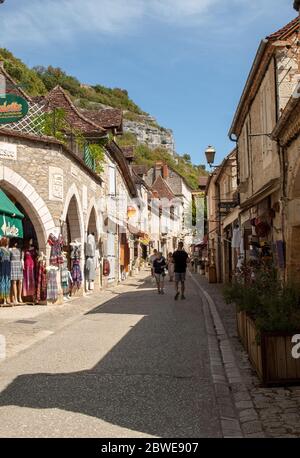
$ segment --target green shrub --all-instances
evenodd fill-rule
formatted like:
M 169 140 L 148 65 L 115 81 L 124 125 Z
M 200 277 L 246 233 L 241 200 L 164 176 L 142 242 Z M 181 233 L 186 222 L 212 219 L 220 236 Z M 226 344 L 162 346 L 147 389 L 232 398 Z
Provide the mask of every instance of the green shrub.
M 235 303 L 237 307 L 238 311 L 245 311 L 255 321 L 258 331 L 281 332 L 286 332 L 293 331 L 300 328 L 300 289 L 294 285 L 283 285 L 277 278 L 275 269 L 264 266 L 262 268 L 254 269 L 250 269 L 254 276 L 245 275 L 246 268 L 244 269 L 243 276 L 237 277 L 232 284 L 225 285 L 223 293 L 226 303 Z

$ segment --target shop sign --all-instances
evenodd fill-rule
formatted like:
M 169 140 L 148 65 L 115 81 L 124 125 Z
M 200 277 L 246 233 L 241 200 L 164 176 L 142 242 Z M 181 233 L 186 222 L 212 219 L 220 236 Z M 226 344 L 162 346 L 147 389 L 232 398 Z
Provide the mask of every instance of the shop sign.
M 1 223 L 0 230 L 0 235 L 4 237 L 12 238 L 13 237 L 17 237 L 22 238 L 23 236 L 23 232 L 22 221 L 18 219 L 10 217 L 6 215 L 0 215 L 0 225 Z
M 18 121 L 24 117 L 28 113 L 29 107 L 27 101 L 22 97 L 11 94 L 7 94 L 3 97 L 0 97 L 0 124 L 14 123 Z

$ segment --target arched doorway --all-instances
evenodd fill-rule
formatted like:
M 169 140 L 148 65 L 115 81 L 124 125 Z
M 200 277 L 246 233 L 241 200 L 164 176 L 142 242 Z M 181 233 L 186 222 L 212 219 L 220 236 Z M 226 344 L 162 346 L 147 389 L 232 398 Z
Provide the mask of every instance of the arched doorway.
M 82 287 L 84 284 L 84 255 L 83 222 L 82 224 L 83 218 L 82 213 L 77 194 L 68 195 L 63 215 L 62 234 L 64 242 L 63 251 L 66 257 L 66 262 L 68 269 L 72 275 L 73 283 L 71 288 L 64 284 L 64 295 L 68 295 L 68 289 L 70 289 L 72 295 L 82 292 Z
M 86 242 L 85 247 L 85 291 L 91 291 L 98 287 L 102 284 L 102 277 L 100 256 L 101 252 L 101 243 L 99 231 L 99 219 L 97 218 L 97 214 L 94 204 L 89 211 L 89 216 L 87 220 Z
M 22 297 L 23 302 L 34 303 L 42 298 L 38 293 L 38 283 L 39 255 L 43 252 L 46 256 L 47 250 L 47 241 L 49 233 L 55 230 L 54 222 L 50 213 L 45 203 L 32 186 L 18 174 L 6 167 L 3 167 L 3 178 L 0 182 L 0 187 L 6 195 L 20 211 L 24 216 L 22 221 L 23 231 L 23 237 L 11 241 L 10 243 L 17 243 L 17 248 L 22 251 L 22 256 L 24 260 L 23 267 L 23 278 L 18 278 L 18 298 Z M 16 298 L 16 289 L 15 291 L 15 300 Z
M 56 229 L 53 219 L 44 201 L 30 184 L 25 181 L 21 176 L 12 170 L 6 167 L 3 167 L 3 179 L 0 180 L 0 186 L 7 195 L 12 200 L 25 216 L 24 239 L 25 237 L 30 238 L 31 234 L 36 241 L 39 250 L 45 253 L 47 252 L 47 243 L 48 235 Z

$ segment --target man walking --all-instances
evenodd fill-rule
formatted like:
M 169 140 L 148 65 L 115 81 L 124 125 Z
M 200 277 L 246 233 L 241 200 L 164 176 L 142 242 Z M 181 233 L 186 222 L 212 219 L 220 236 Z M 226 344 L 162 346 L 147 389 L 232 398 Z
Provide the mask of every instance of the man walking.
M 167 266 L 166 260 L 165 259 L 162 255 L 162 253 L 158 253 L 156 258 L 154 261 L 153 265 L 154 273 L 156 280 L 158 292 L 158 294 L 164 294 L 164 280 L 166 275 L 165 270 Z
M 180 295 L 179 290 L 179 283 L 181 283 L 181 299 L 184 300 L 185 298 L 185 285 L 187 265 L 189 261 L 189 257 L 185 250 L 184 251 L 184 246 L 183 242 L 179 242 L 177 251 L 174 252 L 173 257 L 174 264 L 175 280 L 175 287 L 176 291 L 175 300 L 179 300 L 178 299 Z

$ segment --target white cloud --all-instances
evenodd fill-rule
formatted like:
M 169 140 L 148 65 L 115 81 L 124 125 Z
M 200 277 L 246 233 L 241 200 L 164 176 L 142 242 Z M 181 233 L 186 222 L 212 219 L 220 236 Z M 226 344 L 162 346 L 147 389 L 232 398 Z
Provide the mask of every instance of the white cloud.
M 202 25 L 210 26 L 217 19 L 218 27 L 223 25 L 224 30 L 228 30 L 228 19 L 232 28 L 236 16 L 242 17 L 247 24 L 253 17 L 266 11 L 269 6 L 274 4 L 271 0 L 212 0 L 46 0 L 11 0 L 11 5 L 8 1 L 0 7 L 0 43 L 7 46 L 17 42 L 33 43 L 43 45 L 50 41 L 57 42 L 70 40 L 84 34 L 99 35 L 107 35 L 122 36 L 140 30 L 148 20 L 189 28 Z M 276 0 L 282 2 L 284 6 L 285 0 Z

